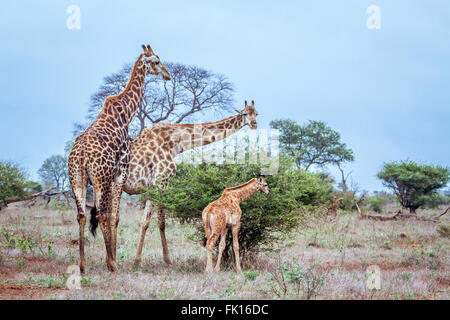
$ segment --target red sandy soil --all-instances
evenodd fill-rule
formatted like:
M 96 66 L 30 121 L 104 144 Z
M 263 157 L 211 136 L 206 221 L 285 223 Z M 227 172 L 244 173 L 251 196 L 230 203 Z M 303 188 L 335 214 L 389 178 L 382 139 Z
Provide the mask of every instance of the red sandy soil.
M 66 289 L 35 287 L 27 285 L 9 284 L 0 284 L 0 300 L 21 300 L 40 299 L 44 299 L 50 294 L 60 292 Z

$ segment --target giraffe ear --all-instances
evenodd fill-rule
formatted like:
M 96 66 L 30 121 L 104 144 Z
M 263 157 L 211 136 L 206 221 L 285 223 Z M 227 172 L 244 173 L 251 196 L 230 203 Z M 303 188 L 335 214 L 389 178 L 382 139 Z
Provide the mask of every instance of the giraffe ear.
M 236 109 L 235 110 L 236 112 L 240 114 L 243 112 L 243 111 Z
M 258 179 L 258 182 L 261 183 L 263 182 L 261 175 Z

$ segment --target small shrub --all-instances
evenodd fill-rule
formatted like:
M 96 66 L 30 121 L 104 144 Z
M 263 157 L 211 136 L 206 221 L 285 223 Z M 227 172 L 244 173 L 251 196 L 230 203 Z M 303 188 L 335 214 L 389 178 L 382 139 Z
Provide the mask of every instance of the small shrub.
M 51 275 L 46 278 L 40 278 L 38 281 L 39 284 L 48 288 L 64 288 L 65 286 L 65 284 L 64 277 L 55 277 Z
M 386 197 L 382 196 L 376 196 L 368 199 L 369 208 L 374 211 L 378 213 L 382 213 L 382 208 L 385 203 L 387 203 L 388 199 Z
M 391 245 L 390 241 L 386 241 L 384 242 L 382 247 L 389 250 L 392 249 L 392 245 Z
M 436 226 L 436 230 L 442 238 L 443 237 L 450 238 L 450 223 L 445 222 L 441 222 Z
M 401 276 L 403 280 L 409 280 L 411 277 L 412 276 L 411 273 L 405 273 L 407 272 L 403 273 L 402 272 Z
M 441 254 L 441 250 L 439 247 L 434 250 L 425 251 L 424 248 L 417 249 L 410 253 L 405 255 L 401 263 L 400 264 L 402 267 L 421 266 L 425 267 L 431 270 L 435 270 L 439 269 L 442 263 L 440 256 Z
M 80 282 L 82 283 L 80 284 L 87 285 L 92 284 L 93 282 L 93 281 L 92 277 L 82 277 Z
M 21 235 L 15 235 L 13 231 L 6 230 L 2 230 L 0 233 L 0 247 L 11 249 L 15 248 L 19 250 L 24 254 L 29 253 L 34 253 L 38 249 L 41 254 L 49 258 L 54 258 L 56 254 L 53 249 L 54 241 L 49 239 L 46 233 L 41 234 L 33 232 L 26 233 L 22 231 Z
M 415 300 L 415 297 L 414 292 L 408 292 L 405 294 L 405 298 L 409 300 Z
M 259 274 L 259 272 L 257 271 L 252 270 L 248 270 L 244 272 L 244 277 L 247 279 L 252 281 L 256 279 L 256 278 Z
M 296 298 L 300 296 L 305 299 L 308 300 L 318 295 L 324 284 L 327 273 L 322 270 L 319 265 L 313 265 L 308 268 L 305 268 L 292 261 L 281 263 L 280 259 L 278 259 L 276 269 L 271 274 L 271 278 L 276 284 L 276 286 L 272 286 L 272 292 L 276 294 L 279 297 L 284 297 L 289 294 L 290 291 L 294 291 Z
M 18 268 L 21 269 L 26 265 L 27 261 L 27 260 L 23 258 L 19 258 L 17 261 Z

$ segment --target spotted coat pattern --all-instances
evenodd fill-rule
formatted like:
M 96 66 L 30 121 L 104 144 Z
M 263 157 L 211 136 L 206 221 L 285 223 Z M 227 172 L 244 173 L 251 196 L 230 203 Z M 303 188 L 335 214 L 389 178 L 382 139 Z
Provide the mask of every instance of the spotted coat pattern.
M 142 96 L 142 88 L 145 76 L 149 74 L 158 75 L 169 81 L 170 75 L 148 44 L 135 63 L 128 83 L 123 92 L 118 95 L 106 98 L 102 109 L 96 120 L 88 127 L 84 133 L 77 137 L 68 158 L 69 178 L 77 206 L 80 235 L 80 272 L 85 272 L 84 239 L 84 228 L 86 220 L 85 214 L 87 182 L 91 183 L 94 189 L 96 217 L 103 233 L 106 249 L 108 270 L 113 271 L 117 269 L 115 260 L 116 248 L 116 231 L 119 220 L 119 202 L 128 169 L 130 142 L 128 134 L 128 126 L 137 110 Z
M 207 264 L 205 272 L 209 273 L 213 271 L 212 266 L 212 250 L 220 234 L 219 252 L 216 265 L 214 271 L 220 271 L 221 258 L 225 247 L 225 240 L 229 228 L 231 228 L 233 239 L 233 246 L 236 268 L 236 273 L 241 273 L 239 250 L 238 235 L 240 227 L 240 220 L 242 212 L 239 204 L 252 196 L 255 192 L 260 191 L 270 194 L 269 188 L 264 177 L 262 177 L 252 179 L 240 186 L 225 189 L 220 198 L 212 202 L 206 206 L 202 213 L 202 220 L 205 233 L 205 245 L 207 249 Z
M 252 129 L 257 129 L 256 118 L 257 114 L 253 100 L 251 106 L 246 103 L 243 110 L 238 111 L 238 114 L 216 122 L 193 124 L 172 124 L 160 123 L 144 130 L 131 144 L 129 172 L 123 190 L 129 194 L 139 194 L 143 192 L 143 187 L 150 187 L 155 186 L 162 189 L 166 188 L 169 181 L 176 173 L 176 165 L 174 159 L 176 155 L 197 146 L 203 146 L 223 139 L 233 134 L 247 125 Z M 165 216 L 161 208 L 155 205 L 146 205 L 141 222 L 141 227 L 137 252 L 135 260 L 135 267 L 140 264 L 144 239 L 153 212 L 158 211 L 158 222 L 162 245 L 164 261 L 170 265 L 167 243 L 165 235 Z

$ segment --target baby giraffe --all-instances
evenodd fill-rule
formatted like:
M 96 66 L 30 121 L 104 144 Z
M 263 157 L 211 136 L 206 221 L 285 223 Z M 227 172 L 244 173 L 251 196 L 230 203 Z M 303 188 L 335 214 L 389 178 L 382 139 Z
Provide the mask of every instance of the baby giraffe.
M 207 205 L 202 213 L 202 220 L 206 236 L 203 240 L 203 244 L 207 249 L 207 264 L 205 272 L 209 273 L 213 271 L 212 266 L 212 250 L 220 234 L 219 252 L 217 262 L 214 270 L 218 272 L 220 269 L 221 258 L 225 247 L 225 240 L 229 226 L 232 230 L 233 240 L 233 248 L 235 257 L 236 269 L 236 273 L 242 273 L 240 264 L 239 251 L 238 235 L 240 227 L 240 220 L 242 212 L 240 208 L 240 203 L 252 196 L 255 192 L 259 190 L 267 194 L 271 193 L 264 177 L 260 176 L 259 178 L 253 178 L 246 183 L 239 186 L 225 189 L 221 197 Z

